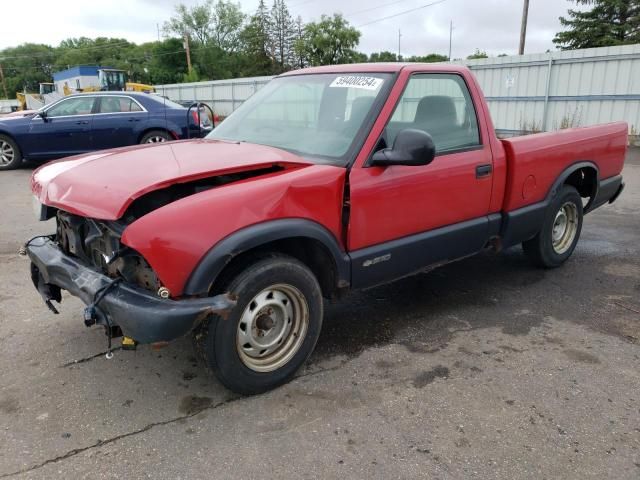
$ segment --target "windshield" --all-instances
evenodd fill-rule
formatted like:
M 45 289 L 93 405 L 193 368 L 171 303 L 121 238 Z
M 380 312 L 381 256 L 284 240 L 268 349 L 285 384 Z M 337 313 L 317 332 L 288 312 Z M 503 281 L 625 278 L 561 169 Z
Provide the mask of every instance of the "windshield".
M 219 126 L 209 134 L 206 138 L 248 142 L 271 146 L 291 151 L 321 163 L 343 165 L 348 161 L 347 155 L 357 136 L 371 113 L 374 103 L 390 80 L 390 74 L 368 73 L 364 74 L 346 74 L 293 75 L 275 79 L 250 98 Z

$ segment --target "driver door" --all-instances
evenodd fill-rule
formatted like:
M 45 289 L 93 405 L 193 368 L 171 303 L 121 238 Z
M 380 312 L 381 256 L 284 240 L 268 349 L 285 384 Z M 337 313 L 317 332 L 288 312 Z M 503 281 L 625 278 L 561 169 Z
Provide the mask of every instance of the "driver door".
M 91 151 L 91 130 L 96 96 L 83 95 L 63 99 L 46 110 L 46 120 L 38 114 L 33 118 L 30 127 L 30 136 L 29 141 L 31 145 L 30 157 L 52 158 L 68 156 Z
M 411 75 L 379 142 L 377 150 L 392 145 L 399 131 L 408 128 L 424 130 L 432 136 L 436 147 L 436 156 L 430 164 L 422 166 L 367 166 L 353 169 L 350 174 L 351 213 L 348 232 L 348 248 L 353 260 L 353 287 L 372 285 L 414 272 L 432 264 L 461 257 L 479 251 L 489 237 L 488 216 L 492 186 L 492 156 L 488 140 L 483 142 L 476 115 L 476 110 L 463 77 L 457 74 L 418 73 Z

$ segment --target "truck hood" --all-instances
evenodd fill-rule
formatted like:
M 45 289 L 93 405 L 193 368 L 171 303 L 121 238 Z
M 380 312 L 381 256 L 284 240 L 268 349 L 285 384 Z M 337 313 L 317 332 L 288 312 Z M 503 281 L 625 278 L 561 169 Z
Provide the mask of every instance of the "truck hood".
M 282 150 L 261 145 L 213 140 L 188 140 L 154 145 L 134 146 L 92 153 L 50 163 L 41 167 L 34 172 L 31 179 L 31 189 L 41 203 L 78 215 L 105 220 L 118 220 L 133 201 L 146 193 L 176 184 L 227 174 L 262 169 L 275 165 L 285 169 L 297 169 L 313 165 L 298 156 Z

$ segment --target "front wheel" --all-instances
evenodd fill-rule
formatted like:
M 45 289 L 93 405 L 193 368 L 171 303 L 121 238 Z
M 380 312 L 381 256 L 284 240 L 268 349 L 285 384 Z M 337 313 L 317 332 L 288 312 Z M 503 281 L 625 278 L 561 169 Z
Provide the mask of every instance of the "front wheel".
M 226 319 L 216 317 L 202 330 L 201 350 L 208 365 L 226 387 L 238 393 L 247 394 L 261 393 L 288 382 L 313 351 L 321 329 L 323 312 L 322 295 L 317 279 L 307 267 L 296 259 L 284 256 L 273 256 L 258 261 L 236 276 L 225 289 L 237 296 L 237 303 Z
M 144 135 L 141 140 L 139 144 L 148 144 L 161 143 L 166 142 L 172 140 L 168 132 L 160 130 L 152 130 Z
M 582 200 L 576 189 L 569 185 L 564 185 L 558 193 L 547 209 L 541 230 L 535 237 L 522 243 L 525 254 L 537 265 L 546 268 L 554 268 L 563 264 L 572 254 L 577 244 L 581 231 L 583 219 L 583 211 Z

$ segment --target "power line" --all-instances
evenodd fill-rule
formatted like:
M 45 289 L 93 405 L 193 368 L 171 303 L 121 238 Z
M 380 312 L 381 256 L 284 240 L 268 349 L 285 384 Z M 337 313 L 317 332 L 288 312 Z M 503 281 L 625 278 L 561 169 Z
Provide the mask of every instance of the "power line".
M 443 3 L 448 0 L 439 0 L 437 1 L 401 12 L 383 17 L 361 24 L 356 26 L 356 28 L 360 28 L 366 26 L 392 18 L 396 17 L 415 11 L 422 9 L 439 4 Z
M 356 15 L 374 10 L 385 7 L 390 6 L 407 1 L 408 0 L 395 0 L 395 1 L 368 8 L 345 14 L 345 18 L 347 16 L 351 16 Z
M 303 0 L 305 1 L 295 3 L 291 5 L 288 5 L 287 8 L 291 8 L 300 6 L 306 4 L 316 1 L 317 0 Z

